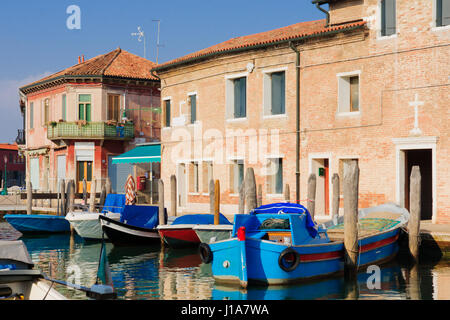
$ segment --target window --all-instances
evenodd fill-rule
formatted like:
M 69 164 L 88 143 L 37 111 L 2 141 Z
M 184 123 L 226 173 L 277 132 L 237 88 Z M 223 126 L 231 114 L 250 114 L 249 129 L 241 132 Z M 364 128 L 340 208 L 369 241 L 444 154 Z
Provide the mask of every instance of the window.
M 246 116 L 246 77 L 241 77 L 243 78 L 233 79 L 234 95 L 234 118 L 245 118 Z
M 446 26 L 450 25 L 450 0 L 436 0 L 436 27 L 439 27 Z
M 396 34 L 396 0 L 381 0 L 381 36 L 390 36 Z
M 63 94 L 62 97 L 62 119 L 65 120 L 66 120 L 66 94 Z
M 33 129 L 34 127 L 34 104 L 32 101 L 30 104 L 30 113 L 29 117 L 30 117 L 29 121 L 29 125 L 30 129 Z
M 285 114 L 285 71 L 276 71 L 278 72 L 266 73 L 264 75 L 264 113 L 267 115 L 280 115 Z
M 164 101 L 164 105 L 165 123 L 165 127 L 170 127 L 171 123 L 171 102 L 170 100 L 166 100 Z
M 359 73 L 357 72 L 352 74 L 342 74 L 338 75 L 338 108 L 338 112 L 341 113 L 360 112 L 360 80 Z
M 281 158 L 272 158 L 274 159 L 269 159 L 270 161 L 269 174 L 267 178 L 268 188 L 268 193 L 271 194 L 282 194 L 283 192 L 283 159 Z
M 194 193 L 198 193 L 199 191 L 199 167 L 198 162 L 192 162 L 189 167 L 189 192 Z
M 49 115 L 50 101 L 49 99 L 45 99 L 44 102 L 44 125 L 47 125 L 49 121 Z
M 79 109 L 79 114 L 78 119 L 80 120 L 84 120 L 90 122 L 91 120 L 91 95 L 89 94 L 80 94 L 79 97 L 79 105 L 78 103 Z
M 203 189 L 203 193 L 209 193 L 209 184 L 210 182 L 213 178 L 213 163 L 210 161 L 204 161 L 202 164 L 203 167 L 202 168 L 203 186 L 202 191 Z
M 231 193 L 235 193 L 235 194 L 239 193 L 239 189 L 244 180 L 244 161 L 242 160 L 233 160 L 231 165 L 230 174 L 230 185 Z
M 189 96 L 190 106 L 191 117 L 190 122 L 192 125 L 197 119 L 197 96 L 194 94 Z
M 120 120 L 120 96 L 118 95 L 108 95 L 108 120 L 116 121 L 119 122 Z

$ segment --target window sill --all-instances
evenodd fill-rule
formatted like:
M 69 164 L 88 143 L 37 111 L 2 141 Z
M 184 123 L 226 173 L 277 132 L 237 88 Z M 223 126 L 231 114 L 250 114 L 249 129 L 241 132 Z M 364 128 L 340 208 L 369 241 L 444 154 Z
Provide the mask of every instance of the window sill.
M 163 127 L 162 130 L 165 131 L 169 130 L 173 127 Z
M 398 37 L 398 33 L 388 36 L 383 36 L 379 35 L 377 36 L 377 40 L 383 41 L 384 40 L 389 40 L 394 39 Z
M 270 115 L 264 115 L 263 118 L 264 120 L 277 119 L 281 119 L 285 118 L 286 119 L 288 118 L 286 113 L 282 114 Z
M 237 193 L 230 193 L 229 196 L 232 197 L 239 197 L 239 194 Z
M 278 193 L 280 194 L 276 193 L 272 193 L 274 194 L 266 194 L 266 197 L 271 198 L 277 198 L 284 197 L 283 193 Z
M 188 195 L 191 196 L 198 196 L 201 194 L 198 192 L 189 192 Z
M 361 116 L 361 112 L 360 111 L 357 111 L 353 112 L 340 112 L 336 113 L 336 117 L 359 117 Z
M 248 120 L 248 118 L 247 117 L 243 118 L 233 118 L 225 120 L 229 123 L 232 123 L 237 122 L 235 123 L 244 122 Z
M 200 124 L 201 122 L 197 120 L 193 123 L 189 123 L 187 124 L 188 128 L 190 125 L 192 127 Z
M 440 27 L 436 26 L 432 27 L 432 29 L 430 29 L 434 32 L 436 32 L 450 30 L 450 25 L 445 25 L 447 26 L 438 26 Z

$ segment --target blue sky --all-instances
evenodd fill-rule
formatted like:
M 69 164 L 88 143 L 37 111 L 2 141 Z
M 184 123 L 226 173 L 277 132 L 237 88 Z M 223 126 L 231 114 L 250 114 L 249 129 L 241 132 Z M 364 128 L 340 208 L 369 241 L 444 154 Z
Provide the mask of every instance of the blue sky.
M 146 36 L 147 58 L 155 62 L 156 55 L 157 23 L 151 20 L 161 19 L 160 43 L 164 46 L 159 49 L 159 63 L 164 62 L 207 47 L 234 37 L 270 30 L 303 21 L 323 19 L 325 15 L 317 10 L 310 0 L 229 0 L 225 1 L 209 0 L 193 0 L 189 1 L 173 0 L 158 1 L 148 0 L 109 1 L 105 0 L 76 1 L 72 0 L 51 0 L 31 1 L 18 0 L 14 1 L 2 1 L 0 8 L 0 111 L 9 117 L 4 119 L 0 129 L 0 142 L 13 142 L 22 123 L 18 102 L 18 87 L 76 64 L 79 56 L 84 54 L 86 59 L 111 51 L 119 47 L 140 56 L 144 54 L 143 43 L 130 35 L 142 26 Z M 65 26 L 69 15 L 65 11 L 69 5 L 78 5 L 81 10 L 81 30 L 70 30 Z

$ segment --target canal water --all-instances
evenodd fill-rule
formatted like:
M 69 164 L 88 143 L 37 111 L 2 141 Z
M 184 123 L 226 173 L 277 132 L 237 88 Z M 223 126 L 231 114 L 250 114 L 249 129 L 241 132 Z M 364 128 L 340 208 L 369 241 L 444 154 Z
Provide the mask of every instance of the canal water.
M 356 285 L 349 285 L 340 277 L 310 283 L 278 287 L 251 287 L 245 291 L 238 288 L 216 284 L 213 278 L 210 265 L 203 264 L 196 249 L 178 249 L 162 248 L 158 245 L 150 247 L 115 247 L 110 243 L 106 243 L 107 255 L 113 281 L 119 299 L 146 300 L 235 300 L 338 299 L 378 299 L 399 300 L 414 299 L 433 300 L 450 299 L 450 259 L 442 260 L 438 263 L 422 263 L 416 268 L 407 267 L 398 259 L 381 267 L 381 284 L 373 288 L 373 271 L 360 270 Z M 101 244 L 86 242 L 78 236 L 72 237 L 67 234 L 42 236 L 21 236 L 28 249 L 35 266 L 52 277 L 90 287 L 95 283 L 96 279 Z M 17 235 L 7 223 L 0 221 L 0 239 L 13 239 Z M 56 289 L 71 299 L 87 299 L 83 293 L 57 285 Z

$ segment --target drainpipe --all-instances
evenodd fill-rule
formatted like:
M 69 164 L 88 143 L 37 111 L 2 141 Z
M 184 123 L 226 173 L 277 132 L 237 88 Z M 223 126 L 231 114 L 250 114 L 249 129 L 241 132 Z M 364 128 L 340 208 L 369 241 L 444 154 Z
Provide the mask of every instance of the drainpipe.
M 316 4 L 316 8 L 321 11 L 325 13 L 326 15 L 326 28 L 329 27 L 330 21 L 330 13 L 321 7 L 319 7 L 327 2 L 325 1 L 318 0 L 314 3 Z
M 292 42 L 288 42 L 290 47 L 296 54 L 296 65 L 295 63 L 296 70 L 296 174 L 295 172 L 296 178 L 296 203 L 299 204 L 300 202 L 300 51 L 294 46 Z

